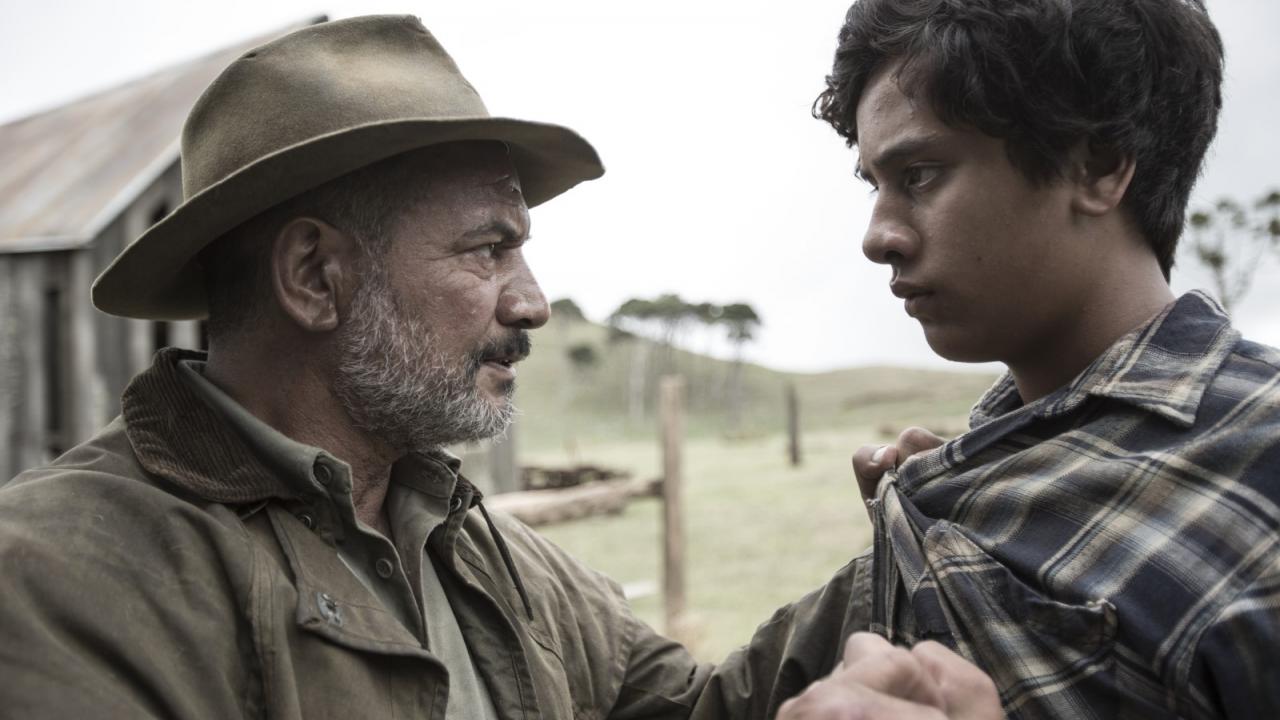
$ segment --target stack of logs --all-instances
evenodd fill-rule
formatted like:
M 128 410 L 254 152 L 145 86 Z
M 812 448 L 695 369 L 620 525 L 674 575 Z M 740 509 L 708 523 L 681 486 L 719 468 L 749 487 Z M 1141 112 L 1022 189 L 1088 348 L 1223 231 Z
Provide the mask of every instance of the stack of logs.
M 569 468 L 524 467 L 521 474 L 524 491 L 496 495 L 486 499 L 486 504 L 512 515 L 531 526 L 549 525 L 597 515 L 621 513 L 631 498 L 661 496 L 661 478 L 641 481 L 632 479 L 629 473 L 597 466 L 580 465 Z

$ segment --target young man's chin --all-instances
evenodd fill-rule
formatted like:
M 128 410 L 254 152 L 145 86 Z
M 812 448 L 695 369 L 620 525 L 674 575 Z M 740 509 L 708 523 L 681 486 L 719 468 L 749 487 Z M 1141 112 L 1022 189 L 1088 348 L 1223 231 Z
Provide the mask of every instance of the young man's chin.
M 947 361 L 965 363 L 979 363 L 999 361 L 991 346 L 980 341 L 978 334 L 957 326 L 942 327 L 935 323 L 922 323 L 926 341 L 935 354 Z

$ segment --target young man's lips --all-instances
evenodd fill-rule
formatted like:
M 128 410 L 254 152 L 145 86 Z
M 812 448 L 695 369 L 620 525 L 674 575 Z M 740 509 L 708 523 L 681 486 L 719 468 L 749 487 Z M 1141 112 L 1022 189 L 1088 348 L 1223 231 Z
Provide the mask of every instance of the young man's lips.
M 920 313 L 931 299 L 934 295 L 928 292 L 922 292 L 906 296 L 904 303 L 904 308 L 907 314 L 913 318 L 918 317 Z
M 890 284 L 892 294 L 904 300 L 904 307 L 909 316 L 916 317 L 919 310 L 933 295 L 932 291 L 923 286 L 895 277 Z
M 906 313 L 914 318 L 922 307 L 934 294 L 923 286 L 900 280 L 896 280 L 891 283 L 890 289 L 895 296 L 903 299 Z

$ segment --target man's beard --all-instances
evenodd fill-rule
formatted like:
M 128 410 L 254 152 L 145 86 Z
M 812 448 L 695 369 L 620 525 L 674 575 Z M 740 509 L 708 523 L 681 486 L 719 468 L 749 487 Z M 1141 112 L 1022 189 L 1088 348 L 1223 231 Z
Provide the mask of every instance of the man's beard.
M 507 337 L 490 341 L 462 357 L 448 357 L 440 350 L 437 336 L 422 320 L 402 312 L 384 271 L 374 268 L 353 298 L 348 321 L 339 340 L 340 357 L 334 385 L 335 393 L 358 428 L 402 451 L 423 452 L 451 444 L 493 437 L 504 433 L 516 412 L 511 400 L 516 385 L 512 380 L 504 384 L 502 402 L 491 402 L 476 386 L 476 375 L 488 357 L 524 358 L 530 351 L 529 333 L 515 329 Z

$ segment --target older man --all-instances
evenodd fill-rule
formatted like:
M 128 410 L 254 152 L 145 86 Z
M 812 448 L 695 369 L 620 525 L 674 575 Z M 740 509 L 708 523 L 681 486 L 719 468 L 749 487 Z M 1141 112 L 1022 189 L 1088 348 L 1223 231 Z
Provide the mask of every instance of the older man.
M 455 718 L 686 717 L 761 718 L 834 668 L 863 608 L 849 605 L 851 591 L 869 581 L 850 566 L 831 585 L 780 611 L 745 649 L 714 671 L 634 618 L 615 584 L 584 567 L 517 522 L 488 512 L 443 445 L 495 435 L 508 423 L 517 364 L 529 351 L 528 331 L 547 322 L 548 307 L 523 257 L 531 207 L 603 172 L 591 145 L 563 127 L 492 117 L 433 36 L 413 17 L 367 17 L 310 27 L 247 53 L 222 72 L 193 109 L 183 135 L 184 204 L 131 245 L 98 280 L 93 299 L 106 312 L 141 318 L 209 317 L 210 354 L 165 350 L 125 390 L 121 418 L 50 465 L 23 473 L 0 490 L 0 561 L 6 585 L 0 608 L 0 705 L 17 717 L 440 717 Z M 917 706 L 940 703 L 942 676 L 918 664 L 905 669 L 928 693 Z M 843 684 L 885 698 L 904 695 L 892 684 L 846 672 Z M 849 645 L 863 659 L 895 651 L 860 641 Z

